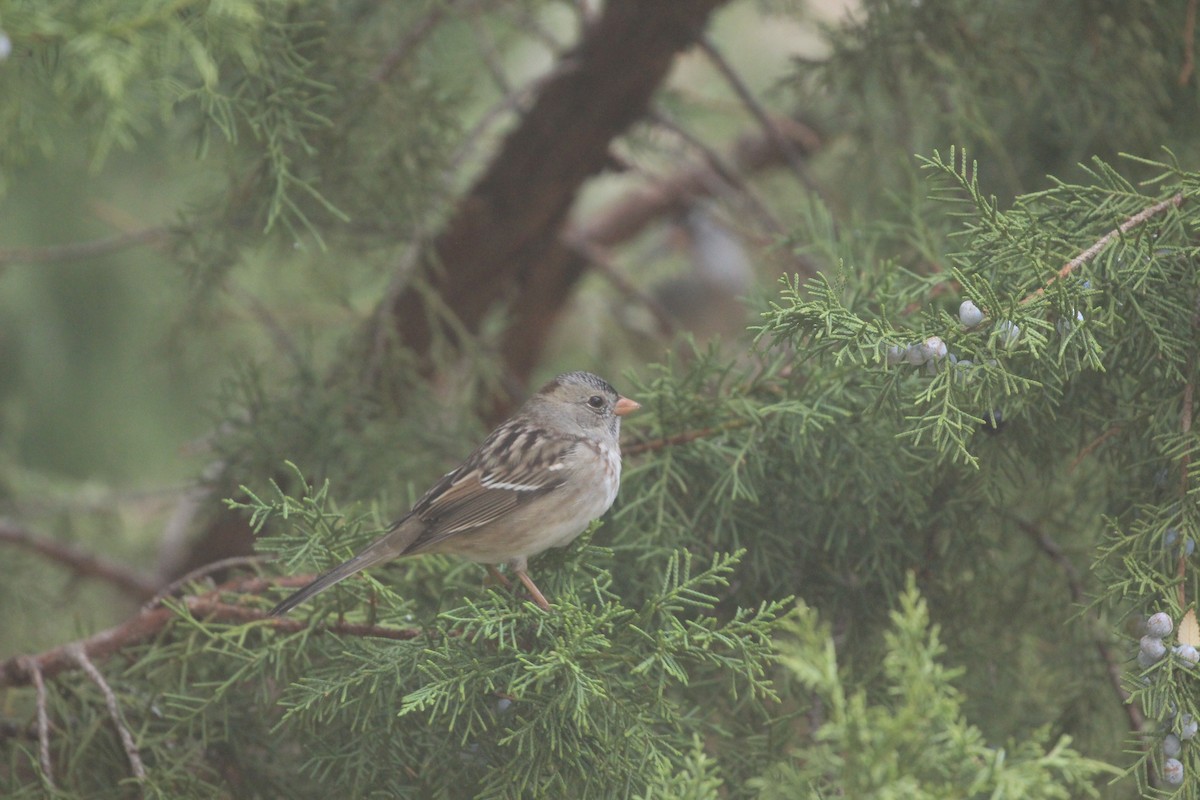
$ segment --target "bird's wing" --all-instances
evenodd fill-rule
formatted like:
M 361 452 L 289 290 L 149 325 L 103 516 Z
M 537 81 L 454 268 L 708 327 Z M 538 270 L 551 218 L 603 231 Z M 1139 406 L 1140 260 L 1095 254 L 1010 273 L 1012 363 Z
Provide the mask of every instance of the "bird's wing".
M 520 505 L 560 488 L 565 480 L 563 463 L 579 442 L 573 438 L 548 437 L 545 433 L 526 431 L 515 432 L 501 428 L 495 432 L 459 468 L 445 476 L 414 505 L 411 514 L 424 522 L 424 530 L 405 550 L 410 553 L 425 549 L 451 536 L 483 527 L 497 521 Z

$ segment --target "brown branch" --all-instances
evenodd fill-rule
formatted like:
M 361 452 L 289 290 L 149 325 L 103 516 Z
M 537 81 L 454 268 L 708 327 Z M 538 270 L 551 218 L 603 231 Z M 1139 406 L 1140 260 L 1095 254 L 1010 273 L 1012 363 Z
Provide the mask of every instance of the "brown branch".
M 599 248 L 580 238 L 568 239 L 574 247 L 587 258 L 589 265 L 607 280 L 626 299 L 638 303 L 648 310 L 655 320 L 659 335 L 668 340 L 675 332 L 675 322 L 670 314 L 655 297 L 642 291 L 626 278 Z
M 112 561 L 78 547 L 34 534 L 6 520 L 0 520 L 0 541 L 24 547 L 66 567 L 78 576 L 102 579 L 134 598 L 141 599 L 152 596 L 158 585 L 151 579 L 121 564 Z
M 590 215 L 586 224 L 578 227 L 578 235 L 589 243 L 603 247 L 610 247 L 634 238 L 655 221 L 685 208 L 697 199 L 714 196 L 713 187 L 728 181 L 724 174 L 727 168 L 743 174 L 751 174 L 779 164 L 783 158 L 783 153 L 769 136 L 752 134 L 741 138 L 733 147 L 728 167 L 715 167 L 709 164 L 686 168 L 653 184 L 630 191 L 603 209 Z M 802 123 L 792 120 L 777 120 L 776 125 L 793 146 L 808 154 L 820 149 L 822 142 L 816 132 Z
M 80 667 L 75 654 L 79 648 L 90 659 L 106 658 L 126 648 L 157 636 L 185 611 L 194 618 L 214 622 L 234 624 L 256 623 L 284 633 L 300 632 L 311 627 L 310 623 L 300 619 L 269 617 L 267 611 L 221 601 L 221 596 L 229 591 L 255 595 L 273 586 L 299 587 L 308 583 L 315 576 L 296 576 L 273 580 L 254 578 L 233 581 L 203 595 L 182 597 L 173 607 L 146 608 L 120 624 L 75 642 L 59 646 L 35 655 L 16 656 L 0 662 L 0 688 L 29 685 L 34 681 L 33 672 L 36 667 L 47 678 Z M 316 629 L 324 632 L 359 637 L 375 637 L 401 641 L 415 638 L 421 634 L 421 630 L 351 623 L 340 621 L 319 625 Z
M 1021 300 L 1021 304 L 1025 304 L 1043 295 L 1046 289 L 1057 280 L 1064 279 L 1081 266 L 1095 259 L 1112 240 L 1143 224 L 1152 218 L 1171 209 L 1181 207 L 1185 196 L 1180 192 L 1165 200 L 1148 207 L 1127 219 L 1116 228 L 1108 232 L 1087 249 L 1066 263 L 1047 283 Z
M 97 257 L 135 247 L 158 244 L 168 240 L 172 234 L 171 229 L 165 226 L 155 226 L 89 241 L 42 247 L 23 247 L 0 249 L 0 268 L 12 263 L 42 263 L 78 260 Z
M 1080 463 L 1106 441 L 1121 432 L 1121 425 L 1113 425 L 1087 445 L 1078 453 L 1068 469 L 1068 473 L 1073 473 L 1078 467 Z
M 405 60 L 432 34 L 434 30 L 447 14 L 454 13 L 474 12 L 479 10 L 476 6 L 486 5 L 479 2 L 455 2 L 451 1 L 434 7 L 419 21 L 407 29 L 406 33 L 384 57 L 370 77 L 372 82 L 380 83 L 388 80 Z
M 611 0 L 595 22 L 585 30 L 578 46 L 559 60 L 553 75 L 540 86 L 537 97 L 435 241 L 435 267 L 423 281 L 440 297 L 451 317 L 461 320 L 472 334 L 499 300 L 536 285 L 543 261 L 562 249 L 557 240 L 569 209 L 585 180 L 606 167 L 610 142 L 643 114 L 650 98 L 666 76 L 676 54 L 695 42 L 713 9 L 725 0 L 679 0 L 669 3 L 644 4 L 635 0 Z M 427 358 L 440 326 L 430 318 L 416 280 L 394 301 L 390 312 L 402 340 L 421 358 Z
M 47 693 L 42 673 L 35 658 L 27 658 L 26 667 L 30 673 L 36 694 L 35 702 L 36 708 L 36 727 L 39 746 L 39 761 L 47 788 L 52 791 L 56 790 L 50 753 L 48 712 L 47 711 Z
M 1080 572 L 1058 544 L 1036 525 L 1018 518 L 1017 524 L 1031 539 L 1065 574 L 1072 602 L 1082 607 L 1086 606 L 1086 597 Z M 1131 731 L 1141 737 L 1145 733 L 1146 723 L 1140 708 L 1129 701 L 1130 695 L 1122 685 L 1120 663 L 1106 641 L 1098 635 L 1093 635 L 1094 647 L 1105 665 L 1107 676 L 1115 694 L 1120 701 L 1128 718 Z M 1095 617 L 1088 616 L 1093 628 L 1096 624 Z
M 187 584 L 216 572 L 234 567 L 245 566 L 258 566 L 270 560 L 266 556 L 254 555 L 248 556 L 233 556 L 215 561 L 192 570 L 176 579 L 158 591 L 146 604 L 144 611 L 152 608 Z
M 778 237 L 782 237 L 788 232 L 783 225 L 738 173 L 737 166 L 698 137 L 656 109 L 652 109 L 648 117 L 656 124 L 671 132 L 700 154 L 708 168 L 712 170 L 714 177 L 719 178 L 719 187 L 736 191 L 763 229 Z M 806 271 L 811 274 L 816 271 L 811 265 L 806 264 Z M 709 193 L 716 195 L 718 189 L 710 188 Z
M 143 781 L 146 777 L 145 768 L 132 735 L 123 720 L 117 700 L 110 686 L 88 656 L 84 646 L 78 642 L 66 645 L 68 654 L 100 690 L 104 697 L 109 714 L 114 726 L 117 730 L 135 778 Z
M 787 163 L 801 183 L 813 194 L 819 198 L 823 198 L 822 193 L 807 168 L 799 153 L 788 139 L 777 127 L 774 121 L 758 101 L 737 72 L 708 37 L 701 37 L 698 43 L 701 49 L 718 70 L 746 108 L 762 128 L 771 142 L 785 157 Z
M 500 350 L 508 364 L 508 372 L 520 385 L 526 383 L 537 364 L 551 328 L 574 287 L 590 266 L 588 251 L 596 247 L 601 252 L 634 238 L 655 221 L 683 210 L 697 199 L 712 196 L 725 182 L 718 167 L 705 163 L 684 169 L 659 181 L 631 190 L 564 234 L 537 260 L 528 265 L 523 277 L 522 290 L 509 310 L 513 322 L 505 332 Z M 746 136 L 736 143 L 729 160 L 734 168 L 745 174 L 757 172 L 780 163 L 783 155 L 773 142 L 764 135 Z M 789 120 L 776 125 L 794 145 L 807 154 L 820 148 L 821 140 L 814 131 L 801 123 Z M 505 416 L 510 409 L 502 405 L 495 410 L 498 418 Z M 813 267 L 800 263 L 801 271 L 812 272 Z M 586 243 L 587 250 L 574 245 L 578 242 Z
M 1181 87 L 1187 85 L 1190 80 L 1194 70 L 1194 42 L 1197 6 L 1197 0 L 1189 0 L 1186 11 L 1183 34 L 1184 61 L 1178 77 L 1178 82 Z

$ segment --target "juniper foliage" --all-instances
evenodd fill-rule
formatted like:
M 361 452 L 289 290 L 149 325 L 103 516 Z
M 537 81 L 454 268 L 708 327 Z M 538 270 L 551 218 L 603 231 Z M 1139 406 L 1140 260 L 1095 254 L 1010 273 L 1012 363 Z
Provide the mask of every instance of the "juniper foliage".
M 1163 795 L 1161 742 L 1200 714 L 1194 670 L 1174 653 L 1144 669 L 1133 661 L 1142 618 L 1162 609 L 1180 626 L 1200 587 L 1186 542 L 1200 539 L 1193 466 L 1198 301 L 1194 82 L 1179 84 L 1181 3 L 867 2 L 858 18 L 827 32 L 831 53 L 816 64 L 801 61 L 783 89 L 842 136 L 812 166 L 819 182 L 836 187 L 829 207 L 782 191 L 791 244 L 829 268 L 811 281 L 790 276 L 762 302 L 755 349 L 709 352 L 621 377 L 645 410 L 627 426 L 625 475 L 617 507 L 576 544 L 531 565 L 556 610 L 544 616 L 516 593 L 482 585 L 479 567 L 434 555 L 383 567 L 316 598 L 285 624 L 195 614 L 177 597 L 156 634 L 97 662 L 147 773 L 135 778 L 102 689 L 81 670 L 63 670 L 45 681 L 55 790 L 41 770 L 35 689 L 4 687 L 0 785 L 9 797 L 498 797 L 1045 797 Z M 223 180 L 187 198 L 174 254 L 213 295 L 237 264 L 277 258 L 295 276 L 326 246 L 343 271 L 313 279 L 324 313 L 359 317 L 387 289 L 400 249 L 426 238 L 461 185 L 486 57 L 453 45 L 470 24 L 445 3 L 0 2 L 0 26 L 30 57 L 0 65 L 0 125 L 6 181 L 39 155 L 80 149 L 97 169 L 165 131 Z M 327 568 L 364 545 L 479 438 L 475 395 L 426 383 L 401 356 L 378 367 L 391 386 L 364 385 L 356 366 L 377 357 L 367 343 L 339 332 L 244 367 L 225 384 L 215 450 L 222 496 L 259 526 L 272 577 Z M 46 571 L 16 557 L 0 564 L 4 613 L 46 594 Z M 188 595 L 264 612 L 285 589 L 243 582 L 188 585 Z M 396 30 L 414 34 L 390 64 L 404 79 L 367 82 Z M 1183 741 L 1184 786 L 1170 796 L 1200 798 L 1200 757 Z M 487 19 L 522 43 L 523 2 Z M 1112 675 L 1150 722 L 1136 735 Z M 969 298 L 986 316 L 966 329 L 956 312 Z

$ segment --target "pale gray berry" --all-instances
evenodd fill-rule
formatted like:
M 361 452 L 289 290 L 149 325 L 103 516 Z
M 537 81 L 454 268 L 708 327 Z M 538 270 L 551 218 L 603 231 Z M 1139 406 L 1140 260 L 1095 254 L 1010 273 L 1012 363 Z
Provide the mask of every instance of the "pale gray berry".
M 1169 733 L 1164 737 L 1162 749 L 1165 756 L 1173 758 L 1179 756 L 1182 750 L 1182 743 L 1179 737 L 1173 733 Z
M 1166 782 L 1172 786 L 1178 786 L 1182 784 L 1184 779 L 1184 769 L 1183 765 L 1178 759 L 1172 758 L 1168 758 L 1164 761 L 1163 768 L 1163 775 Z
M 945 357 L 948 351 L 947 347 L 941 338 L 937 336 L 931 336 L 925 340 L 921 346 L 924 354 L 927 360 L 939 360 Z
M 960 305 L 959 312 L 960 323 L 967 328 L 974 328 L 982 322 L 984 315 L 974 302 L 968 299 L 963 301 Z
M 1164 657 L 1166 651 L 1166 647 L 1161 638 L 1149 635 L 1141 637 L 1140 644 L 1140 652 L 1146 655 L 1152 662 L 1156 662 Z
M 921 345 L 910 345 L 906 352 L 906 357 L 909 364 L 913 366 L 921 366 L 929 359 L 924 349 Z
M 1171 549 L 1175 547 L 1179 540 L 1180 536 L 1179 531 L 1175 528 L 1167 528 L 1164 534 L 1163 543 L 1165 549 Z
M 896 345 L 889 347 L 886 353 L 886 361 L 889 366 L 895 366 L 904 362 L 907 357 L 907 349 Z
M 1173 626 L 1172 620 L 1169 615 L 1163 612 L 1158 612 L 1150 616 L 1146 624 L 1146 630 L 1149 635 L 1160 638 L 1164 638 L 1171 633 Z
M 1019 340 L 1021 333 L 1020 327 L 1016 324 L 1006 320 L 999 323 L 996 330 L 999 332 L 1002 346 L 1007 348 L 1012 346 Z
M 1143 650 L 1139 649 L 1136 656 L 1136 662 L 1140 668 L 1145 669 L 1152 666 L 1159 660 L 1149 655 Z
M 1180 730 L 1179 735 L 1182 740 L 1191 740 L 1196 736 L 1200 725 L 1190 714 L 1183 714 L 1180 719 Z
M 1193 669 L 1200 661 L 1200 655 L 1194 646 L 1187 644 L 1181 644 L 1174 647 L 1173 651 L 1179 658 L 1183 667 L 1187 669 Z
M 1056 327 L 1060 335 L 1065 338 L 1073 330 L 1075 323 L 1081 323 L 1085 320 L 1082 312 L 1076 311 L 1074 316 L 1076 320 L 1073 322 L 1067 317 L 1060 318 L 1056 324 Z

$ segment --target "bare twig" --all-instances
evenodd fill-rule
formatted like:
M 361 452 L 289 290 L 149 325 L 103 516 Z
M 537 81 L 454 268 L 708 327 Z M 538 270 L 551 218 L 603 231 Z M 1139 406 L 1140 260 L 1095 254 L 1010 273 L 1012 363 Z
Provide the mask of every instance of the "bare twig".
M 371 76 L 371 80 L 378 83 L 388 80 L 409 55 L 427 39 L 448 13 L 462 13 L 482 3 L 476 2 L 448 2 L 434 7 L 420 20 L 406 29 L 406 33 L 384 57 Z
M 36 693 L 36 725 L 39 748 L 39 760 L 43 775 L 48 788 L 52 791 L 56 789 L 50 755 L 49 732 L 49 726 L 47 708 L 47 693 L 42 673 L 35 658 L 27 658 L 26 667 L 29 671 Z
M 686 207 L 700 198 L 714 196 L 714 188 L 729 183 L 726 171 L 736 180 L 738 174 L 752 174 L 778 164 L 783 154 L 766 135 L 749 135 L 737 140 L 728 157 L 713 165 L 706 156 L 704 165 L 693 165 L 648 185 L 632 189 L 604 208 L 589 215 L 586 224 L 580 225 L 579 235 L 592 244 L 609 247 L 631 240 L 657 219 Z M 784 134 L 792 144 L 807 153 L 821 148 L 821 138 L 811 129 L 798 122 L 789 122 Z
M 513 88 L 505 72 L 495 41 L 481 21 L 477 16 L 471 15 L 469 20 L 481 59 L 497 88 L 504 96 L 513 94 Z
M 1165 200 L 1148 207 L 1127 219 L 1116 228 L 1108 232 L 1087 249 L 1066 263 L 1055 276 L 1049 279 L 1045 286 L 1039 288 L 1022 299 L 1021 303 L 1025 304 L 1043 295 L 1046 289 L 1057 280 L 1064 279 L 1081 266 L 1095 259 L 1112 240 L 1143 224 L 1152 218 L 1174 208 L 1181 207 L 1185 196 L 1180 192 Z
M 110 717 L 120 737 L 134 775 L 138 780 L 144 780 L 146 776 L 145 768 L 132 735 L 123 720 L 117 700 L 110 686 L 88 656 L 84 647 L 80 642 L 67 645 L 67 651 L 70 656 L 100 690 L 104 696 Z
M 233 556 L 215 561 L 192 570 L 163 587 L 144 605 L 144 611 L 152 608 L 187 584 L 218 571 L 234 567 L 245 566 L 257 566 L 271 560 L 264 556 L 253 555 L 251 556 Z
M 721 53 L 709 37 L 701 36 L 698 40 L 697 44 L 725 79 L 746 108 L 755 119 L 775 146 L 779 148 L 789 166 L 803 185 L 815 196 L 823 199 L 823 195 L 799 153 L 788 139 L 779 130 L 770 116 L 758 101 L 737 72 Z
M 34 679 L 32 670 L 34 665 L 47 679 L 80 666 L 75 652 L 80 649 L 90 659 L 102 659 L 159 634 L 185 611 L 195 618 L 234 624 L 259 623 L 278 631 L 293 633 L 308 629 L 311 624 L 301 619 L 269 617 L 267 611 L 222 601 L 222 595 L 229 592 L 258 594 L 273 586 L 298 587 L 308 584 L 314 576 L 308 575 L 270 580 L 256 577 L 232 581 L 202 595 L 182 597 L 177 603 L 167 607 L 146 608 L 121 624 L 72 643 L 59 646 L 35 655 L 16 656 L 0 662 L 0 687 L 30 685 Z M 319 626 L 318 630 L 350 636 L 408 640 L 421 635 L 420 628 L 403 629 L 384 626 L 349 623 L 339 621 Z
M 151 579 L 125 566 L 74 546 L 34 534 L 6 520 L 0 520 L 0 541 L 18 545 L 65 566 L 78 576 L 98 578 L 107 581 L 125 593 L 139 599 L 153 595 L 158 585 Z
M 584 255 L 591 267 L 611 283 L 624 298 L 638 303 L 645 307 L 655 319 L 659 335 L 666 339 L 674 335 L 675 323 L 670 314 L 655 297 L 639 289 L 615 267 L 601 249 L 579 237 L 567 234 L 563 237 L 567 240 L 568 245 L 575 248 Z
M 1086 597 L 1080 572 L 1058 544 L 1047 534 L 1037 526 L 1029 522 L 1017 518 L 1016 523 L 1031 539 L 1064 573 L 1072 601 L 1082 607 L 1086 605 Z M 1120 662 L 1104 639 L 1093 633 L 1093 645 L 1105 665 L 1108 679 L 1128 718 L 1131 731 L 1141 737 L 1146 729 L 1145 719 L 1140 709 L 1129 701 L 1130 694 L 1122 687 Z M 1089 622 L 1095 627 L 1096 620 L 1089 614 Z
M 166 241 L 172 234 L 171 229 L 165 226 L 154 226 L 147 228 L 126 232 L 95 240 L 42 247 L 23 247 L 0 249 L 0 267 L 13 263 L 42 263 L 78 260 L 97 257 L 134 247 L 157 244 Z
M 670 131 L 699 153 L 713 173 L 728 188 L 737 192 L 738 196 L 743 199 L 749 210 L 759 221 L 763 228 L 776 236 L 781 237 L 787 232 L 784 226 L 738 174 L 735 165 L 684 127 L 676 123 L 656 108 L 651 110 L 648 116 L 656 124 Z M 807 264 L 809 270 L 814 270 L 813 265 Z
M 1121 425 L 1113 425 L 1097 437 L 1080 451 L 1071 464 L 1068 470 L 1069 473 L 1073 473 L 1078 467 L 1080 463 L 1106 441 L 1121 432 Z

